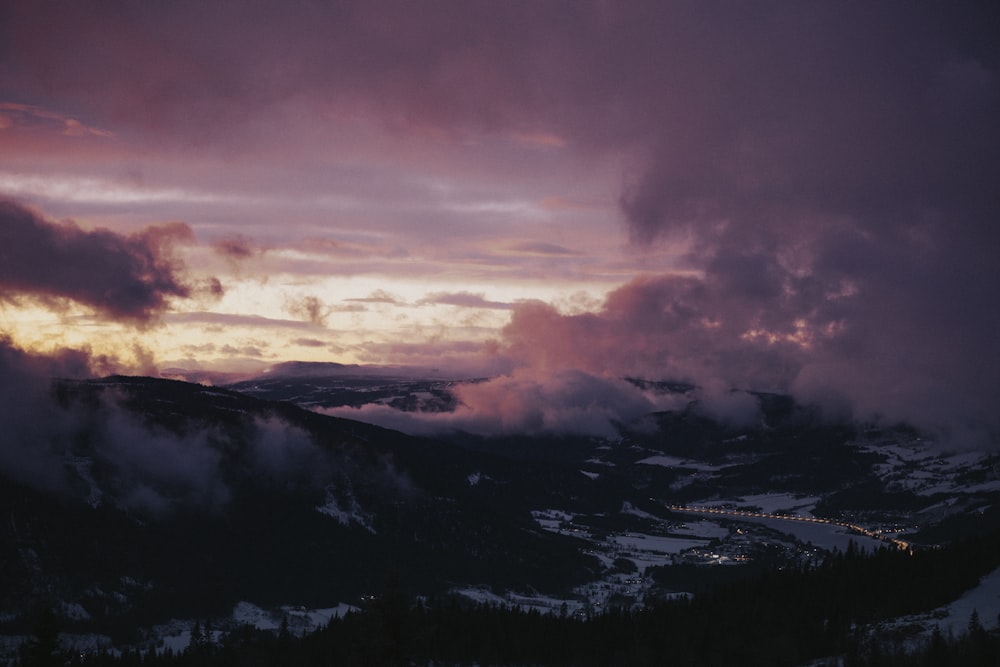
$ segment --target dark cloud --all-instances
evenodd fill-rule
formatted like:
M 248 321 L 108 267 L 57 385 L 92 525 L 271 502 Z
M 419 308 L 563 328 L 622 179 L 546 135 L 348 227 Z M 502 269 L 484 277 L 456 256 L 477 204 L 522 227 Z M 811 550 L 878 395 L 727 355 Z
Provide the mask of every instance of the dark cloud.
M 182 282 L 179 266 L 169 252 L 175 243 L 194 241 L 190 228 L 180 223 L 149 227 L 135 234 L 123 235 L 104 229 L 84 230 L 69 222 L 57 223 L 45 220 L 30 210 L 12 202 L 0 200 L 0 298 L 14 300 L 25 296 L 51 303 L 68 300 L 91 307 L 100 314 L 111 319 L 144 324 L 159 316 L 168 306 L 169 298 L 187 298 L 192 290 Z
M 316 339 L 308 338 L 298 338 L 290 341 L 295 345 L 306 347 L 324 347 L 328 345 L 328 343 L 324 341 Z

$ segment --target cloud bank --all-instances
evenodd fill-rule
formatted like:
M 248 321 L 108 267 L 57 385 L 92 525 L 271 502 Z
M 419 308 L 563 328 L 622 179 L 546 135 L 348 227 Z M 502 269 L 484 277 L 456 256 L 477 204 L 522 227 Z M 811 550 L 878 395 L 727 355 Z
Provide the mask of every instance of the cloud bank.
M 489 436 L 527 434 L 570 434 L 610 437 L 616 436 L 615 422 L 636 420 L 657 409 L 683 407 L 683 402 L 675 398 L 648 393 L 620 378 L 607 378 L 575 370 L 563 370 L 544 375 L 532 371 L 494 377 L 485 381 L 456 385 L 453 390 L 459 403 L 454 412 L 436 413 L 403 412 L 382 404 L 368 404 L 358 408 L 345 407 L 323 410 L 327 414 L 371 423 L 413 434 L 432 435 L 448 432 L 466 432 Z
M 309 433 L 276 417 L 249 417 L 238 429 L 228 430 L 216 423 L 196 421 L 176 430 L 149 423 L 147 415 L 137 414 L 127 408 L 127 397 L 108 387 L 94 400 L 72 400 L 73 390 L 58 392 L 52 378 L 86 379 L 101 362 L 80 350 L 59 350 L 46 355 L 26 352 L 5 339 L 0 339 L 0 441 L 0 476 L 42 491 L 93 503 L 108 503 L 148 516 L 161 517 L 183 509 L 222 510 L 233 497 L 242 478 L 262 478 L 282 487 L 319 491 L 351 463 L 344 455 L 317 443 Z

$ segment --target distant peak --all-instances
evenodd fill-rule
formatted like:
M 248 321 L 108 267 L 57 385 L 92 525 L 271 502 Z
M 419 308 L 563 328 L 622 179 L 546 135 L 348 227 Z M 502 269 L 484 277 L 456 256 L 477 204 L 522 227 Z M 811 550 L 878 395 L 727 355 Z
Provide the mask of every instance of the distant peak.
M 277 364 L 265 371 L 264 375 L 275 377 L 276 376 L 318 376 L 344 373 L 346 371 L 357 371 L 362 368 L 357 365 L 348 365 L 332 362 L 287 361 Z

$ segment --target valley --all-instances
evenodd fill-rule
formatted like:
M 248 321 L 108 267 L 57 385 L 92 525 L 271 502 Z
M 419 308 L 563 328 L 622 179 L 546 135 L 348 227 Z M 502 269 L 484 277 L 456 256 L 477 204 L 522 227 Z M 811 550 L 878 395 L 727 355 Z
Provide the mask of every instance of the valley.
M 951 451 L 903 426 L 889 428 L 829 421 L 781 396 L 759 394 L 759 422 L 738 428 L 708 418 L 692 398 L 682 410 L 651 415 L 640 424 L 620 424 L 616 438 L 559 434 L 488 438 L 457 431 L 421 438 L 313 411 L 365 393 L 378 382 L 378 401 L 417 411 L 434 395 L 434 411 L 455 404 L 448 388 L 412 378 L 327 379 L 306 376 L 239 385 L 242 391 L 156 379 L 119 377 L 56 385 L 55 397 L 74 429 L 47 453 L 47 463 L 60 471 L 55 492 L 23 480 L 3 484 L 4 538 L 0 629 L 8 656 L 30 635 L 33 609 L 54 608 L 66 640 L 86 651 L 126 647 L 181 651 L 190 643 L 193 624 L 205 621 L 220 634 L 246 626 L 273 633 L 285 622 L 299 634 L 319 630 L 346 613 L 365 609 L 381 598 L 388 576 L 416 600 L 447 598 L 585 620 L 615 610 L 638 613 L 673 600 L 699 598 L 720 586 L 751 581 L 767 572 L 816 569 L 837 554 L 927 550 L 995 528 L 1000 498 L 1000 457 L 991 452 Z M 908 621 L 909 633 L 926 636 L 949 616 L 931 613 Z M 995 626 L 1000 604 L 979 611 L 987 627 Z M 673 385 L 660 390 L 689 395 L 692 387 Z M 308 397 L 301 406 L 275 397 Z

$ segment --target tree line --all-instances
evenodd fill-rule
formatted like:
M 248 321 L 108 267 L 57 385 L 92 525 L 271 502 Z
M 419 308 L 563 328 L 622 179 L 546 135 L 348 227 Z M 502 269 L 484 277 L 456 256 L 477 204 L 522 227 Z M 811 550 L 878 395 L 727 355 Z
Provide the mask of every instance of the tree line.
M 565 608 L 549 614 L 499 604 L 473 604 L 455 597 L 415 598 L 402 589 L 396 577 L 388 577 L 382 594 L 362 609 L 335 619 L 313 632 L 296 637 L 284 624 L 277 634 L 245 626 L 229 630 L 216 640 L 199 628 L 187 650 L 83 654 L 59 650 L 50 625 L 26 644 L 16 665 L 26 667 L 57 665 L 152 665 L 268 667 L 272 665 L 551 665 L 555 666 L 626 665 L 800 665 L 807 662 L 866 667 L 905 665 L 1000 665 L 1000 639 L 996 631 L 986 631 L 977 614 L 970 619 L 967 633 L 955 638 L 936 633 L 926 640 L 878 634 L 873 623 L 946 605 L 977 584 L 981 576 L 1000 566 L 1000 531 L 957 542 L 945 548 L 908 553 L 888 549 L 869 554 L 852 547 L 830 556 L 820 567 L 774 569 L 755 579 L 725 585 L 690 599 L 665 600 L 638 611 L 614 608 L 599 614 L 569 614 Z

